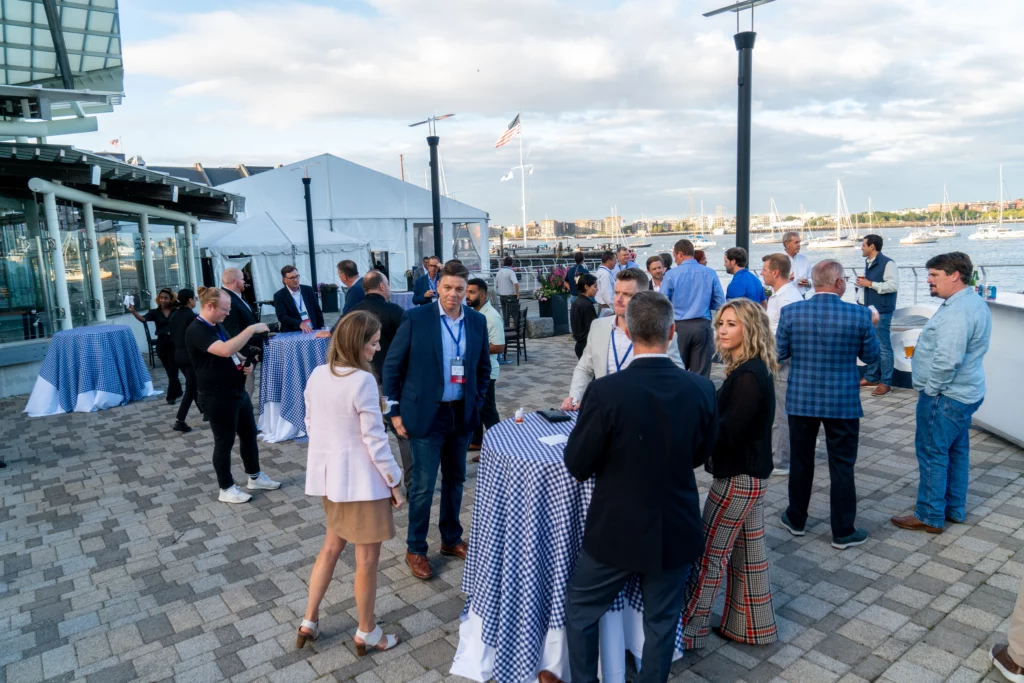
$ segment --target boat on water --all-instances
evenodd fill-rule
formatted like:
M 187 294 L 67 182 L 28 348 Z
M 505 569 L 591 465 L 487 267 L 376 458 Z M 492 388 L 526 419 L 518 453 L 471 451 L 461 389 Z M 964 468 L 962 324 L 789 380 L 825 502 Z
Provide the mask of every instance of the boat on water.
M 773 198 L 770 198 L 770 209 L 768 218 L 769 224 L 769 234 L 758 236 L 752 239 L 752 243 L 757 244 L 775 244 L 782 243 L 782 235 L 784 234 L 781 230 L 777 230 L 777 226 L 781 219 L 779 215 Z
M 946 186 L 944 183 L 943 190 L 943 203 L 941 209 L 939 222 L 937 224 L 926 226 L 925 230 L 928 235 L 937 238 L 946 238 L 959 236 L 959 234 L 955 229 L 955 220 L 949 200 Z M 948 225 L 946 222 L 948 215 Z
M 1000 188 L 999 205 L 998 224 L 981 226 L 973 233 L 967 237 L 972 240 L 991 240 L 1024 239 L 1024 230 L 1012 230 L 1003 226 L 1003 188 L 1002 167 L 1000 164 L 999 171 L 999 180 Z
M 816 250 L 859 247 L 860 242 L 854 231 L 840 180 L 837 180 L 836 193 L 837 199 L 836 224 L 834 234 L 830 236 L 812 238 L 805 241 L 806 248 Z
M 908 235 L 902 237 L 899 241 L 899 243 L 905 245 L 913 245 L 933 243 L 937 243 L 939 238 L 932 235 L 928 229 L 919 229 L 911 231 Z
M 698 236 L 692 240 L 694 248 L 703 250 L 711 247 L 718 246 L 716 242 L 708 239 L 703 236 Z
M 937 238 L 946 238 L 959 236 L 959 234 L 956 230 L 950 227 L 940 226 L 934 226 L 927 229 L 928 234 Z

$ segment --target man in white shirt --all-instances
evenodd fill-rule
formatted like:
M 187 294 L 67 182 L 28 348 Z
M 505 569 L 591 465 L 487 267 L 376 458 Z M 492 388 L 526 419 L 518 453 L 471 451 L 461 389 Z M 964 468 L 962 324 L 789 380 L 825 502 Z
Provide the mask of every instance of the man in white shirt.
M 767 312 L 772 333 L 776 333 L 779 323 L 782 308 L 790 304 L 804 300 L 791 280 L 791 262 L 788 254 L 776 253 L 763 257 L 762 280 L 774 291 L 767 303 Z M 788 418 L 785 408 L 790 361 L 781 362 L 779 371 L 774 378 L 776 401 L 775 418 L 772 435 L 773 457 L 775 468 L 771 474 L 785 476 L 789 474 L 790 466 L 790 444 Z
M 879 359 L 867 366 L 861 383 L 861 387 L 874 386 L 871 396 L 881 396 L 891 392 L 894 359 L 890 333 L 892 317 L 895 310 L 899 285 L 899 272 L 896 263 L 882 252 L 883 238 L 876 234 L 869 234 L 863 239 L 861 247 L 865 262 L 865 273 L 856 279 L 856 295 L 858 304 L 864 306 L 873 306 L 879 315 L 879 321 L 875 328 L 880 347 Z
M 625 313 L 629 302 L 637 292 L 647 290 L 649 285 L 647 276 L 638 269 L 626 269 L 616 275 L 613 305 L 615 315 L 593 320 L 587 341 L 587 345 L 574 370 L 569 395 L 562 403 L 561 410 L 577 410 L 587 387 L 592 380 L 625 369 L 633 359 L 633 345 L 626 333 Z M 678 368 L 685 369 L 676 343 L 671 343 L 667 352 L 668 356 Z M 676 341 L 673 334 L 672 341 Z
M 807 293 L 812 290 L 811 277 L 812 266 L 808 258 L 800 252 L 802 240 L 798 232 L 790 231 L 783 234 L 783 245 L 787 254 L 791 260 L 791 265 L 789 277 L 802 297 L 806 298 Z
M 519 286 L 517 274 L 512 270 L 513 260 L 511 257 L 506 257 L 503 261 L 503 266 L 497 273 L 495 277 L 495 289 L 499 297 L 503 308 L 506 302 L 513 299 L 518 300 L 519 296 Z
M 649 288 L 653 291 L 660 292 L 662 283 L 666 270 L 664 263 L 660 255 L 653 255 L 648 258 L 646 264 L 648 274 L 650 278 L 650 284 Z
M 614 280 L 615 275 L 612 269 L 615 259 L 614 252 L 607 250 L 601 254 L 601 265 L 595 274 L 598 281 L 598 291 L 594 298 L 598 306 L 598 315 L 601 316 L 611 315 L 613 305 L 615 281 Z

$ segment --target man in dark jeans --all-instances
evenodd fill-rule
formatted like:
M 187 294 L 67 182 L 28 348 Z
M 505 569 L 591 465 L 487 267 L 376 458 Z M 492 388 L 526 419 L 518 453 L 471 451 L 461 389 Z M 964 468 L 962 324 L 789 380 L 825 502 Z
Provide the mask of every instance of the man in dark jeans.
M 496 405 L 495 387 L 500 371 L 498 357 L 506 349 L 504 327 L 501 314 L 493 308 L 488 299 L 488 289 L 486 281 L 478 277 L 468 281 L 466 301 L 473 309 L 484 315 L 487 320 L 491 366 L 490 379 L 486 399 L 481 411 L 481 423 L 475 431 L 469 447 L 469 451 L 480 451 L 485 427 L 489 429 L 501 421 Z M 479 454 L 473 457 L 473 462 L 479 462 Z
M 239 438 L 241 455 L 248 478 L 247 489 L 273 490 L 280 487 L 280 483 L 272 480 L 260 470 L 256 427 L 251 400 L 244 389 L 245 377 L 253 368 L 239 354 L 253 335 L 268 332 L 267 324 L 259 323 L 248 326 L 233 338 L 229 338 L 221 323 L 230 314 L 231 300 L 227 293 L 217 288 L 201 289 L 199 296 L 201 312 L 186 331 L 185 340 L 191 363 L 195 370 L 200 400 L 214 436 L 213 464 L 220 488 L 219 501 L 227 503 L 245 503 L 252 497 L 239 489 L 232 476 L 230 460 L 236 434 Z

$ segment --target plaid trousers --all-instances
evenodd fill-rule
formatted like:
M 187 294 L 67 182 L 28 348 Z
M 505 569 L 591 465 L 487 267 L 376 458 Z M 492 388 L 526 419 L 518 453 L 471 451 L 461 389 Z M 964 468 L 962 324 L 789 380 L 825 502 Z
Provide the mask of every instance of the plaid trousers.
M 772 600 L 768 558 L 764 532 L 763 496 L 766 490 L 766 481 L 745 475 L 713 480 L 703 512 L 703 524 L 706 540 L 705 552 L 699 564 L 699 571 L 691 571 L 687 587 L 683 620 L 683 645 L 685 649 L 700 649 L 705 645 L 709 630 L 712 607 L 728 562 L 726 598 L 721 625 L 721 634 L 739 642 L 756 645 L 773 643 L 778 637 Z

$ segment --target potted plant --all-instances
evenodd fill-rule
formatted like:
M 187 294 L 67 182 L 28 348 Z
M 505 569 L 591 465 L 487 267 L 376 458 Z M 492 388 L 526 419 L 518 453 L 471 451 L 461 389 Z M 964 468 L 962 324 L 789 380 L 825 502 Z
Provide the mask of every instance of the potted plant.
M 559 266 L 546 271 L 538 268 L 537 274 L 540 285 L 534 292 L 534 298 L 538 301 L 540 317 L 552 317 L 554 327 L 553 335 L 570 334 L 568 310 L 569 285 L 566 279 L 567 268 Z
M 339 312 L 339 299 L 338 294 L 339 286 L 333 283 L 319 283 L 317 288 L 320 295 L 322 312 L 327 313 Z
M 414 291 L 414 271 L 411 269 L 407 269 L 405 272 L 405 276 L 407 283 L 407 291 Z

